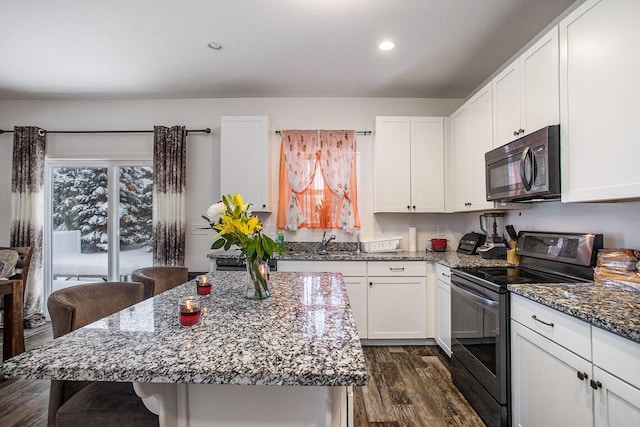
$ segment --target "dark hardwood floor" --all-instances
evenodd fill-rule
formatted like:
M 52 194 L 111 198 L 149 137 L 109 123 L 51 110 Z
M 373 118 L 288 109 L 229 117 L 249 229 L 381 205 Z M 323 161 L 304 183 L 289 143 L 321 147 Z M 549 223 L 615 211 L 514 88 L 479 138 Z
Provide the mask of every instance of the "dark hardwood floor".
M 448 369 L 449 359 L 437 346 L 412 346 L 386 347 L 363 347 L 369 374 L 369 382 L 367 386 L 354 388 L 355 426 L 360 427 L 402 427 L 427 426 L 431 427 L 446 426 L 485 426 L 482 421 L 453 384 Z
M 363 347 L 369 372 L 369 385 L 354 388 L 355 427 L 395 427 L 484 426 L 481 420 L 452 383 L 448 368 L 449 360 L 438 347 L 426 346 L 387 346 L 383 347 Z M 49 381 L 39 380 L 9 380 L 0 382 L 0 426 L 46 426 L 49 389 Z M 52 339 L 51 325 L 25 331 L 25 343 L 27 350 Z

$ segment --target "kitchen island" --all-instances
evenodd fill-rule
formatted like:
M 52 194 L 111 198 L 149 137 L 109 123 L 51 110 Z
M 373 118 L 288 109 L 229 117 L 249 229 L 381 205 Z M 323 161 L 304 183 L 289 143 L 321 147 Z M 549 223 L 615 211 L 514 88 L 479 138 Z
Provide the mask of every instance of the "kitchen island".
M 147 407 L 159 415 L 161 426 L 248 425 L 342 426 L 353 420 L 350 387 L 365 385 L 367 381 L 366 366 L 342 278 L 339 274 L 317 273 L 274 273 L 271 278 L 272 297 L 261 302 L 243 298 L 246 272 L 217 272 L 208 276 L 214 285 L 211 295 L 202 298 L 203 314 L 200 323 L 192 327 L 180 327 L 178 320 L 178 297 L 196 294 L 195 282 L 189 282 L 71 333 L 6 362 L 2 367 L 3 378 L 16 378 L 91 381 L 131 381 Z

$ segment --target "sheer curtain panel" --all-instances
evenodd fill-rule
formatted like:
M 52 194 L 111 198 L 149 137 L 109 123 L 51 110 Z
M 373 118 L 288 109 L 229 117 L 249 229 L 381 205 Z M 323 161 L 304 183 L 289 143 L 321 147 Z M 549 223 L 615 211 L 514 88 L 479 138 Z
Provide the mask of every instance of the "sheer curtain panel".
M 179 266 L 185 264 L 185 211 L 186 207 L 185 194 L 186 168 L 186 128 L 182 126 L 174 126 L 170 128 L 162 126 L 154 126 L 154 153 L 153 170 L 154 176 L 153 199 L 153 245 L 154 265 L 165 266 Z
M 34 248 L 28 275 L 25 294 L 24 315 L 25 326 L 31 328 L 44 323 L 43 300 L 43 271 L 42 250 L 44 219 L 44 165 L 46 142 L 46 133 L 37 127 L 18 127 L 14 127 L 11 206 L 12 218 L 10 245 L 16 247 L 32 246 Z

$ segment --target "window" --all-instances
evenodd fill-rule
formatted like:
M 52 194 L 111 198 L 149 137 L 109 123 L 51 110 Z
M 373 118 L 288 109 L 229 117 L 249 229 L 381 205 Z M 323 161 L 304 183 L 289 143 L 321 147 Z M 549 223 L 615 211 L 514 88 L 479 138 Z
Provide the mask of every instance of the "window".
M 360 226 L 357 203 L 357 195 L 356 144 L 354 131 L 313 131 L 283 131 L 280 160 L 279 195 L 277 227 L 281 229 L 295 230 L 299 228 L 341 228 L 350 233 Z
M 87 282 L 126 280 L 135 268 L 152 265 L 152 209 L 153 169 L 150 163 L 113 161 L 71 160 L 54 160 L 47 163 L 47 217 L 45 221 L 45 264 L 47 268 L 45 278 L 46 297 L 55 290 Z

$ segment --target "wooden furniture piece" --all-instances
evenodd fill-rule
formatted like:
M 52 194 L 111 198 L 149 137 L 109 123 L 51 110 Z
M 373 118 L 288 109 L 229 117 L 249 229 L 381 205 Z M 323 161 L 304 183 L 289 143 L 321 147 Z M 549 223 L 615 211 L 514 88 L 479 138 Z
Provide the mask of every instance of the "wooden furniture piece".
M 15 273 L 8 279 L 15 280 L 20 280 L 22 287 L 22 303 L 24 303 L 24 299 L 26 294 L 26 289 L 29 270 L 33 253 L 34 248 L 31 246 L 27 246 L 25 247 L 0 247 L 0 250 L 5 249 L 13 250 L 18 253 L 18 259 L 17 263 L 15 267 Z
M 22 282 L 19 280 L 0 280 L 0 293 L 3 297 L 4 307 L 3 347 L 3 361 L 24 352 L 25 348 L 22 311 L 23 291 Z
M 103 426 L 157 426 L 159 422 L 157 416 L 148 411 L 139 397 L 134 393 L 132 382 L 66 381 L 52 380 L 49 403 L 48 426 L 71 426 L 82 425 Z M 132 282 L 100 282 L 69 287 L 52 293 L 47 302 L 48 309 L 51 316 L 54 338 L 58 338 L 66 334 L 133 305 L 143 300 L 145 288 L 143 284 Z
M 159 294 L 165 291 L 188 281 L 188 268 L 181 266 L 154 266 L 152 267 L 147 267 L 134 270 L 131 275 L 132 281 L 145 284 L 145 299 Z

